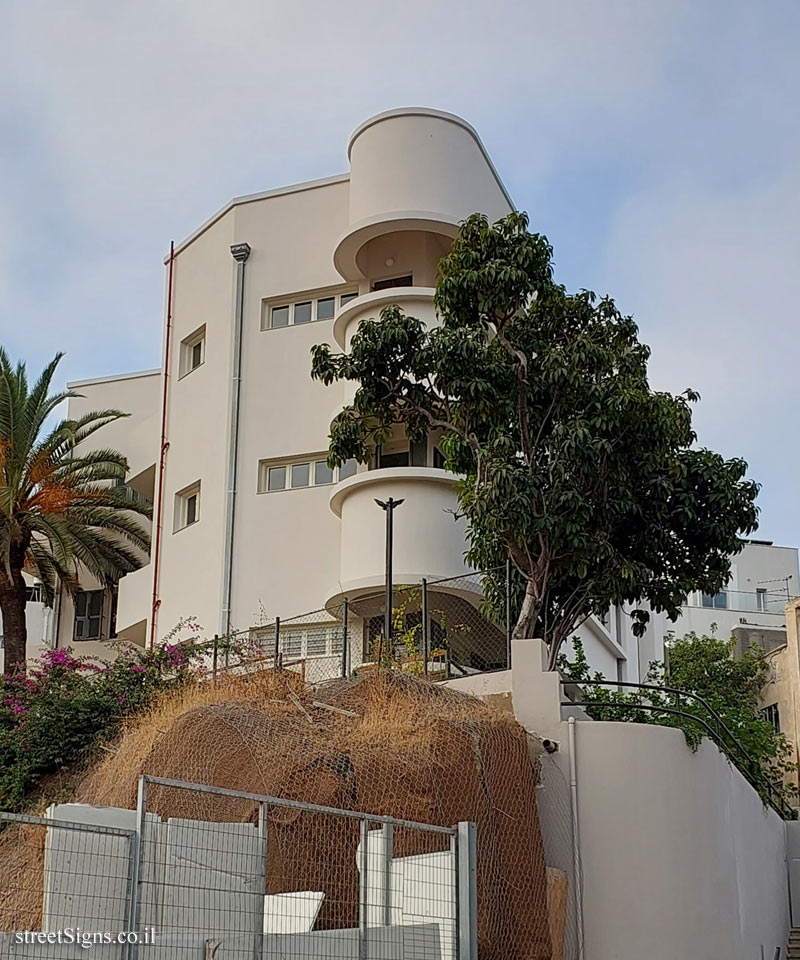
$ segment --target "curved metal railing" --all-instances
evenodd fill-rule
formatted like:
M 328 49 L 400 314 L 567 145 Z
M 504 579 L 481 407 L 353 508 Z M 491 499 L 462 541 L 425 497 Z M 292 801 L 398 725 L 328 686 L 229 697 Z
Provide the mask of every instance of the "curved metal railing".
M 561 678 L 561 687 L 574 686 L 580 688 L 594 686 L 617 688 L 622 687 L 655 691 L 669 695 L 693 700 L 701 705 L 714 725 L 696 714 L 672 707 L 653 704 L 615 702 L 607 703 L 595 700 L 577 700 L 569 699 L 561 701 L 561 706 L 588 707 L 607 709 L 633 709 L 679 716 L 697 723 L 707 731 L 708 735 L 735 765 L 759 794 L 766 793 L 770 804 L 784 819 L 794 819 L 796 813 L 777 792 L 761 766 L 749 753 L 720 716 L 703 697 L 692 692 L 671 687 L 626 681 L 575 680 Z M 728 742 L 722 737 L 722 731 L 726 735 Z

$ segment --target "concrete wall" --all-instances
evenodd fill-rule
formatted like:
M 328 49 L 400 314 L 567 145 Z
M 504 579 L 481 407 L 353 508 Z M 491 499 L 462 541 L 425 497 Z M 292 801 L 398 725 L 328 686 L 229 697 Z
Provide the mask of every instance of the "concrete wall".
M 573 869 L 574 857 L 571 803 L 570 723 L 559 704 L 563 696 L 557 674 L 544 670 L 546 649 L 539 640 L 513 642 L 511 682 L 514 713 L 527 729 L 558 744 L 557 752 L 542 759 L 543 783 L 538 800 L 548 863 L 566 870 L 570 877 L 570 910 L 583 917 L 585 960 L 674 960 L 679 957 L 695 960 L 748 960 L 773 957 L 776 946 L 785 947 L 789 921 L 785 823 L 770 809 L 765 808 L 754 789 L 707 739 L 694 754 L 679 730 L 652 725 L 573 720 L 579 870 Z
M 744 959 L 773 956 L 776 947 L 785 945 L 789 926 L 784 824 L 774 811 L 765 808 L 754 790 L 707 739 L 695 753 L 691 753 L 681 732 L 667 727 L 619 723 L 583 722 L 575 724 L 580 851 L 583 874 L 583 911 L 587 960 L 691 957 L 695 960 Z

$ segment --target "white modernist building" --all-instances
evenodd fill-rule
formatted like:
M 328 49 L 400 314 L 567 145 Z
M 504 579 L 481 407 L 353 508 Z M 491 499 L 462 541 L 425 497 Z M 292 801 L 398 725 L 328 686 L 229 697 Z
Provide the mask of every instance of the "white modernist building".
M 397 585 L 464 577 L 435 589 L 451 623 L 469 620 L 480 603 L 480 581 L 464 566 L 465 527 L 457 515 L 453 475 L 443 471 L 435 434 L 425 444 L 410 445 L 400 433 L 365 465 L 349 463 L 332 472 L 325 463 L 330 420 L 353 397 L 353 384 L 325 386 L 310 380 L 310 350 L 321 341 L 345 351 L 362 318 L 377 318 L 382 307 L 394 302 L 429 324 L 437 323 L 433 303 L 437 266 L 464 218 L 477 210 L 495 221 L 514 207 L 476 131 L 460 118 L 428 109 L 400 109 L 379 115 L 358 126 L 348 145 L 349 173 L 232 200 L 176 248 L 168 260 L 168 287 L 163 369 L 71 384 L 83 397 L 70 402 L 70 414 L 116 406 L 132 416 L 105 428 L 102 442 L 128 454 L 130 491 L 155 503 L 151 563 L 122 580 L 115 595 L 88 581 L 76 599 L 65 596 L 41 641 L 103 656 L 113 635 L 141 646 L 161 639 L 186 617 L 195 617 L 209 635 L 319 611 L 282 628 L 285 651 L 295 657 L 338 657 L 340 607 L 345 596 L 352 604 L 349 631 L 352 665 L 371 655 L 384 578 L 384 516 L 374 501 L 392 496 L 406 501 L 395 516 L 394 581 Z M 638 679 L 650 660 L 662 656 L 665 624 L 657 617 L 643 639 L 633 638 L 626 610 L 616 609 L 580 629 L 591 664 L 612 679 Z M 506 639 L 499 629 L 483 638 L 480 656 L 465 655 L 467 668 L 502 664 Z

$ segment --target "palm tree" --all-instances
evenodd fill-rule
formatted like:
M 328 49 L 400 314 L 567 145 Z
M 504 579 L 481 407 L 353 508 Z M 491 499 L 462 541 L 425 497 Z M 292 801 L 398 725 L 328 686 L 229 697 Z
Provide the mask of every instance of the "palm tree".
M 123 485 L 128 464 L 121 452 L 105 449 L 86 450 L 86 442 L 99 428 L 128 415 L 114 409 L 88 413 L 75 420 L 62 420 L 48 431 L 46 423 L 57 406 L 67 399 L 81 395 L 70 391 L 49 394 L 50 384 L 62 354 L 58 353 L 30 389 L 24 363 L 13 367 L 6 352 L 0 346 L 0 604 L 5 642 L 4 673 L 25 670 L 27 634 L 25 613 L 27 598 L 23 570 L 41 580 L 43 600 L 50 607 L 60 586 L 73 593 L 77 588 L 79 568 L 83 567 L 106 587 L 144 564 L 149 550 L 149 536 L 136 515 L 150 516 L 151 506 L 131 499 Z

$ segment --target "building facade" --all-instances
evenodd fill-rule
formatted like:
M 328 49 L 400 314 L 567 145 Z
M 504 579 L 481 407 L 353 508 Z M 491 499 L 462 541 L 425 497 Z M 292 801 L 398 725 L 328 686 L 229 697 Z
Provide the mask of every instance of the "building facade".
M 348 141 L 348 173 L 232 200 L 178 246 L 170 256 L 163 369 L 70 384 L 82 397 L 70 402 L 70 415 L 114 406 L 132 415 L 103 429 L 102 444 L 121 449 L 130 459 L 129 490 L 154 504 L 151 562 L 121 580 L 116 591 L 103 591 L 88 579 L 77 598 L 63 597 L 46 644 L 70 645 L 92 656 L 108 656 L 113 638 L 143 646 L 158 641 L 191 616 L 211 635 L 251 629 L 277 618 L 295 618 L 283 631 L 285 647 L 297 656 L 338 658 L 341 650 L 341 606 L 347 597 L 352 666 L 370 658 L 379 629 L 385 562 L 384 515 L 374 501 L 391 497 L 405 501 L 395 515 L 394 584 L 401 585 L 458 578 L 436 588 L 434 635 L 449 623 L 474 622 L 481 599 L 480 580 L 464 565 L 466 527 L 458 515 L 453 475 L 444 471 L 435 433 L 423 444 L 410 444 L 400 431 L 364 465 L 351 462 L 331 471 L 326 462 L 330 421 L 354 395 L 354 384 L 323 385 L 310 380 L 310 350 L 318 342 L 346 351 L 360 322 L 393 303 L 430 325 L 437 323 L 433 302 L 437 268 L 464 218 L 477 211 L 496 221 L 514 206 L 475 130 L 458 117 L 423 108 L 382 113 L 360 125 Z M 591 664 L 611 679 L 638 680 L 651 660 L 662 658 L 666 623 L 656 615 L 644 638 L 634 639 L 627 610 L 618 608 L 583 625 L 579 631 Z M 483 669 L 504 663 L 505 631 L 487 627 L 480 652 L 462 643 L 462 667 Z

